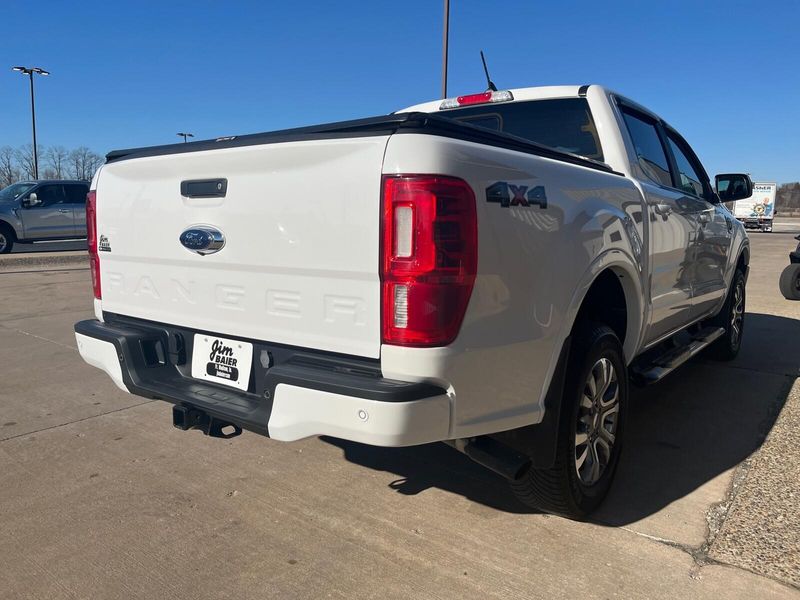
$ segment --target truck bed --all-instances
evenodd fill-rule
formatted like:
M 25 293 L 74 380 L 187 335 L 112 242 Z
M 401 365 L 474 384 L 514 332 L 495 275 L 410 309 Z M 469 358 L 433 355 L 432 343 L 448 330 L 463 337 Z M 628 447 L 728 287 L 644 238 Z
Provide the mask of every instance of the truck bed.
M 138 158 L 268 144 L 389 135 L 400 133 L 420 133 L 441 136 L 524 152 L 609 172 L 614 172 L 607 164 L 545 146 L 520 137 L 479 127 L 443 116 L 419 112 L 394 114 L 276 131 L 235 136 L 227 136 L 209 140 L 111 151 L 106 156 L 107 163 Z

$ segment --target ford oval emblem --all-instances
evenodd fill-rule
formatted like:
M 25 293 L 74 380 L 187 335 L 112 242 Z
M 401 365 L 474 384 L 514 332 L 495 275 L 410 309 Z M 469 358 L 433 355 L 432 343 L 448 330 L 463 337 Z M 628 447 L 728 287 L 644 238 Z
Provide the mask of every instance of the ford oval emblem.
M 225 244 L 225 238 L 221 231 L 213 227 L 201 225 L 196 225 L 182 232 L 179 239 L 180 243 L 186 248 L 191 251 L 201 255 L 211 254 L 217 252 L 223 248 Z

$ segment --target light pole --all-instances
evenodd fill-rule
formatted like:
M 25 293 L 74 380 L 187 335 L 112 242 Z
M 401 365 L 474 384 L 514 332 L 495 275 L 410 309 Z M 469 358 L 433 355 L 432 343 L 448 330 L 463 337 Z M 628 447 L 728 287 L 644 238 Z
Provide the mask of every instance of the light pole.
M 191 133 L 178 132 L 180 133 L 175 134 L 180 137 L 183 137 L 184 141 L 184 144 L 188 142 L 187 138 L 192 137 L 193 139 L 194 135 Z
M 29 76 L 30 86 L 31 110 L 32 121 L 33 143 L 34 175 L 34 179 L 39 179 L 38 166 L 38 153 L 36 137 L 35 107 L 34 86 L 34 74 L 46 76 L 50 75 L 49 72 L 38 67 L 28 67 L 16 66 L 11 69 Z
M 448 58 L 449 19 L 449 0 L 444 0 L 444 15 L 443 38 L 442 76 L 442 98 L 447 98 L 447 80 Z

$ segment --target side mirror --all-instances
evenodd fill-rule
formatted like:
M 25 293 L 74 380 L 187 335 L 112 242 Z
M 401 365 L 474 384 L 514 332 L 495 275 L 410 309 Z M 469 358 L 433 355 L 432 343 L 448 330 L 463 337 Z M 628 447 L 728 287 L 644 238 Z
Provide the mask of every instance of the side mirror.
M 38 199 L 36 192 L 32 192 L 28 197 L 22 200 L 22 206 L 28 208 L 37 206 L 42 204 L 42 200 Z
M 753 183 L 748 174 L 720 174 L 715 176 L 715 186 L 718 195 L 723 202 L 730 202 L 743 199 L 752 196 L 753 190 Z

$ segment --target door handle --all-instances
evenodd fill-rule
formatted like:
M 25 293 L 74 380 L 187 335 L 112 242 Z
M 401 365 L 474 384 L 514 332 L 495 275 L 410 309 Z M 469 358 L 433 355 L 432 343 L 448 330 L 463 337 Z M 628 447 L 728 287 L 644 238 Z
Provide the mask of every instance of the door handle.
M 68 209 L 58 209 L 58 212 L 63 213 L 67 213 L 72 212 Z

